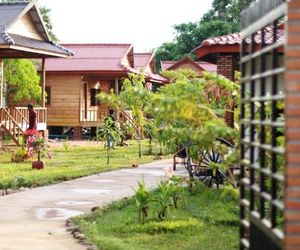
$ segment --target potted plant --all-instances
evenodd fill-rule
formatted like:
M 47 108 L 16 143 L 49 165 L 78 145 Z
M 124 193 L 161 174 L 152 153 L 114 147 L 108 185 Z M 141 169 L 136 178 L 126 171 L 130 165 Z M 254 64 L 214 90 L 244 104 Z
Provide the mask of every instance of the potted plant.
M 32 168 L 35 169 L 43 169 L 44 167 L 44 163 L 45 162 L 41 161 L 41 152 L 45 150 L 45 142 L 43 137 L 39 135 L 37 135 L 34 141 L 33 141 L 31 145 L 33 149 L 33 152 L 37 153 L 37 157 L 38 157 L 37 161 L 32 161 Z

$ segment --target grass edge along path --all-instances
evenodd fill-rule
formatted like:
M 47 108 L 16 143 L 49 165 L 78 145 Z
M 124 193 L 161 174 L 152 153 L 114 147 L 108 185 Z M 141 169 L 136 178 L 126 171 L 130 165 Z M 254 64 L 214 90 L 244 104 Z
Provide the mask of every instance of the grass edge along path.
M 158 146 L 154 147 L 154 151 L 152 155 L 147 155 L 147 141 L 143 142 L 144 154 L 141 159 L 138 156 L 138 144 L 134 141 L 128 141 L 128 147 L 116 147 L 112 152 L 111 162 L 107 166 L 106 159 L 106 150 L 101 144 L 92 146 L 82 146 L 66 147 L 66 143 L 61 146 L 53 149 L 53 157 L 50 159 L 42 159 L 45 163 L 45 169 L 41 170 L 32 169 L 31 162 L 17 163 L 11 163 L 11 152 L 0 152 L 0 189 L 17 189 L 21 187 L 32 187 L 43 186 L 82 177 L 107 171 L 111 171 L 123 168 L 128 168 L 132 166 L 151 162 L 157 159 L 157 154 L 159 150 Z
M 89 241 L 96 245 L 100 250 L 124 250 L 153 249 L 166 250 L 171 249 L 194 250 L 213 250 L 218 249 L 227 250 L 238 249 L 238 228 L 239 223 L 238 216 L 238 202 L 230 197 L 221 198 L 222 190 L 212 189 L 207 189 L 201 185 L 197 185 L 192 192 L 186 193 L 182 203 L 178 209 L 170 211 L 166 220 L 162 221 L 157 220 L 155 213 L 155 207 L 154 202 L 151 206 L 153 211 L 150 214 L 148 220 L 144 223 L 138 222 L 136 209 L 133 198 L 120 200 L 89 214 L 77 217 L 73 219 L 75 225 L 79 226 L 81 231 Z

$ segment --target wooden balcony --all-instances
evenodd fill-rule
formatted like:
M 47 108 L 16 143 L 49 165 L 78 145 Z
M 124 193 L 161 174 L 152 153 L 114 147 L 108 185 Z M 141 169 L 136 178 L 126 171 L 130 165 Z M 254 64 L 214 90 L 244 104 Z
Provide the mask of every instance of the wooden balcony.
M 47 124 L 46 120 L 47 116 L 47 109 L 45 108 L 39 107 L 35 107 L 34 110 L 36 112 L 37 116 L 36 123 L 37 121 L 37 129 L 40 130 L 46 130 L 47 128 Z M 27 121 L 28 123 L 29 119 L 29 113 L 27 107 L 16 107 L 14 112 L 13 113 L 12 111 L 13 117 L 15 113 L 15 117 L 21 117 Z
M 99 126 L 101 123 L 101 117 L 100 112 L 99 110 L 95 110 L 87 109 L 89 110 L 82 109 L 80 112 L 80 124 L 84 127 L 88 127 Z

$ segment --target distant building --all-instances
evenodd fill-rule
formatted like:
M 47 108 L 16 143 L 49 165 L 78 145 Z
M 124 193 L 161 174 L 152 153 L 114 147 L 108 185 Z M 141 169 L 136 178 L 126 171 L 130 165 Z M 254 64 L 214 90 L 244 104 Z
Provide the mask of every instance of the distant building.
M 96 97 L 101 92 L 108 92 L 112 90 L 117 94 L 120 92 L 122 79 L 130 73 L 145 73 L 146 85 L 149 89 L 154 89 L 158 86 L 165 83 L 167 79 L 155 74 L 155 61 L 152 53 L 140 53 L 134 54 L 132 44 L 65 44 L 64 46 L 73 51 L 75 55 L 71 58 L 58 60 L 56 59 L 50 59 L 46 60 L 46 72 L 47 78 L 46 85 L 46 89 L 48 96 L 46 105 L 48 110 L 47 115 L 48 126 L 50 134 L 61 134 L 73 127 L 73 137 L 80 140 L 82 128 L 91 128 L 93 130 L 100 125 L 107 114 L 108 110 L 107 105 L 99 102 Z
M 187 57 L 183 57 L 181 60 L 177 61 L 161 61 L 161 66 L 162 70 L 171 70 L 186 69 L 190 69 L 194 71 L 200 76 L 201 76 L 203 71 L 207 71 L 209 72 L 216 73 L 217 69 L 217 65 L 215 64 L 203 61 L 195 61 L 189 57 L 185 56 Z
M 154 53 L 134 53 L 134 63 L 135 69 L 139 72 L 143 72 L 145 75 L 146 83 L 146 87 L 151 90 L 155 91 L 158 87 L 167 83 L 169 83 L 167 79 L 157 74 L 156 73 L 156 64 L 155 60 Z

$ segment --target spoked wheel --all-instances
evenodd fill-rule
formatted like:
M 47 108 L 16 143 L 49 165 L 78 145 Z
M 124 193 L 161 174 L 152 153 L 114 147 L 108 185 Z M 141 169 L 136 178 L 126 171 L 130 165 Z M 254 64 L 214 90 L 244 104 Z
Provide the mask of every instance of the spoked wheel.
M 213 170 L 211 167 L 211 163 L 219 164 L 224 162 L 224 161 L 221 155 L 217 152 L 212 149 L 207 151 L 202 152 L 201 162 L 197 168 L 195 168 L 195 176 L 196 176 L 210 187 L 211 187 L 214 182 L 217 186 L 219 189 L 219 185 L 224 183 L 226 176 L 224 172 L 221 169 L 217 168 Z M 221 143 L 226 145 L 231 148 L 233 148 L 233 145 L 229 142 L 223 139 L 218 139 Z

